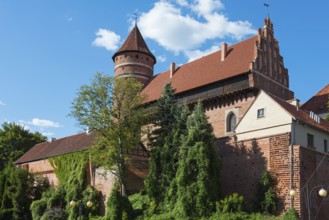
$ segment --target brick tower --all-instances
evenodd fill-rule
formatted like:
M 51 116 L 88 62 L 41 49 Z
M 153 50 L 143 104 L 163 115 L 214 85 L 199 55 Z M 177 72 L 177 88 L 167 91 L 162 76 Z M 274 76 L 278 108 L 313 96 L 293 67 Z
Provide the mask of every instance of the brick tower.
M 139 81 L 145 85 L 153 76 L 153 68 L 156 61 L 155 57 L 148 48 L 136 24 L 131 31 L 129 35 L 119 50 L 114 54 L 112 58 L 115 64 L 114 71 L 114 77 L 135 77 Z

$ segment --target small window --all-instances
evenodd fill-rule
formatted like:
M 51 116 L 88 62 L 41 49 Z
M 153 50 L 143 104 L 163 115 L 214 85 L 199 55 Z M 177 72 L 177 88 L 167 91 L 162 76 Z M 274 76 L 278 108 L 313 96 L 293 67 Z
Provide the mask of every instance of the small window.
M 307 134 L 307 147 L 314 147 L 314 135 L 310 134 Z
M 327 140 L 325 138 L 324 141 L 324 152 L 328 152 Z
M 257 118 L 263 118 L 265 115 L 265 109 L 263 108 L 259 109 L 257 111 Z
M 232 112 L 228 115 L 227 120 L 227 132 L 233 132 L 234 128 L 235 130 L 236 122 L 236 115 Z

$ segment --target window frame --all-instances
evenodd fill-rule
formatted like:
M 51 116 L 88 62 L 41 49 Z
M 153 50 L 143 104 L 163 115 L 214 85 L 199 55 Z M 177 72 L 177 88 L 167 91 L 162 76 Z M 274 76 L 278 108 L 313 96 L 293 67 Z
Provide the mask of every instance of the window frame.
M 260 118 L 264 118 L 265 116 L 265 108 L 259 108 L 261 109 L 257 109 L 257 118 L 259 119 Z M 259 113 L 262 112 L 262 114 Z
M 314 135 L 309 133 L 307 133 L 307 147 L 314 148 Z
M 328 143 L 327 139 L 324 139 L 324 152 L 327 153 L 328 151 Z
M 236 114 L 232 111 L 227 115 L 226 122 L 226 133 L 229 133 L 234 132 L 235 127 L 236 129 L 237 123 L 237 118 Z M 232 121 L 233 122 L 232 120 L 234 116 L 234 120 L 235 124 L 233 127 L 232 123 L 233 125 Z

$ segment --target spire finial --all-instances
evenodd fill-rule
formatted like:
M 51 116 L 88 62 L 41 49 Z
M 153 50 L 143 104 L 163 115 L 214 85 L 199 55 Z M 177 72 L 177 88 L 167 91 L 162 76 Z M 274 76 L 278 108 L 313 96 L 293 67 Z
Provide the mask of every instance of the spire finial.
M 137 22 L 138 18 L 136 10 L 133 14 L 135 22 L 135 26 L 137 26 Z
M 267 9 L 267 17 L 269 18 L 270 17 L 269 10 L 270 5 L 268 0 L 268 3 L 264 3 L 264 5 Z

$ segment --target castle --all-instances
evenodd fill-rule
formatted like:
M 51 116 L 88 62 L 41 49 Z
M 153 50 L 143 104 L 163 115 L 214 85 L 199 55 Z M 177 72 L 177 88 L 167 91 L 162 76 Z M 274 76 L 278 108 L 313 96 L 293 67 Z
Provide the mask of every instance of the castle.
M 156 59 L 145 42 L 136 24 L 122 46 L 112 57 L 115 64 L 114 71 L 114 77 L 134 77 L 144 84 L 142 93 L 146 95 L 145 105 L 149 105 L 155 102 L 161 95 L 162 89 L 166 83 L 171 83 L 176 92 L 177 99 L 190 103 L 194 103 L 201 98 L 205 108 L 205 113 L 214 130 L 214 134 L 217 138 L 216 148 L 222 160 L 222 191 L 226 195 L 236 192 L 244 196 L 249 203 L 255 198 L 257 183 L 263 170 L 268 170 L 276 180 L 276 187 L 280 202 L 280 212 L 292 207 L 298 211 L 303 219 L 310 213 L 320 219 L 329 214 L 329 210 L 316 193 L 310 194 L 311 190 L 319 186 L 328 189 L 329 181 L 325 174 L 329 172 L 329 161 L 327 157 L 329 134 L 329 123 L 315 113 L 326 115 L 313 109 L 315 102 L 325 106 L 324 99 L 319 101 L 310 101 L 301 107 L 298 100 L 294 98 L 294 94 L 289 88 L 289 76 L 281 55 L 278 41 L 275 37 L 273 25 L 269 17 L 264 20 L 264 27 L 259 29 L 256 35 L 252 37 L 232 45 L 222 43 L 220 50 L 189 63 L 176 67 L 176 63 L 171 63 L 169 70 L 153 76 Z M 48 159 L 53 156 L 71 153 L 87 149 L 92 143 L 95 135 L 88 133 L 83 133 L 48 142 L 38 144 L 16 161 L 17 165 L 36 173 L 47 176 L 53 185 L 57 185 L 57 179 Z M 128 180 L 128 191 L 135 192 L 143 187 L 143 180 L 147 174 L 148 153 L 146 149 L 140 147 L 130 153 L 131 163 Z M 107 196 L 113 184 L 113 178 L 104 178 L 89 166 L 88 171 L 88 181 Z M 308 200 L 312 200 L 312 206 L 308 208 Z M 292 190 L 297 194 L 293 196 L 289 194 Z M 324 89 L 324 93 L 328 93 L 328 89 Z

